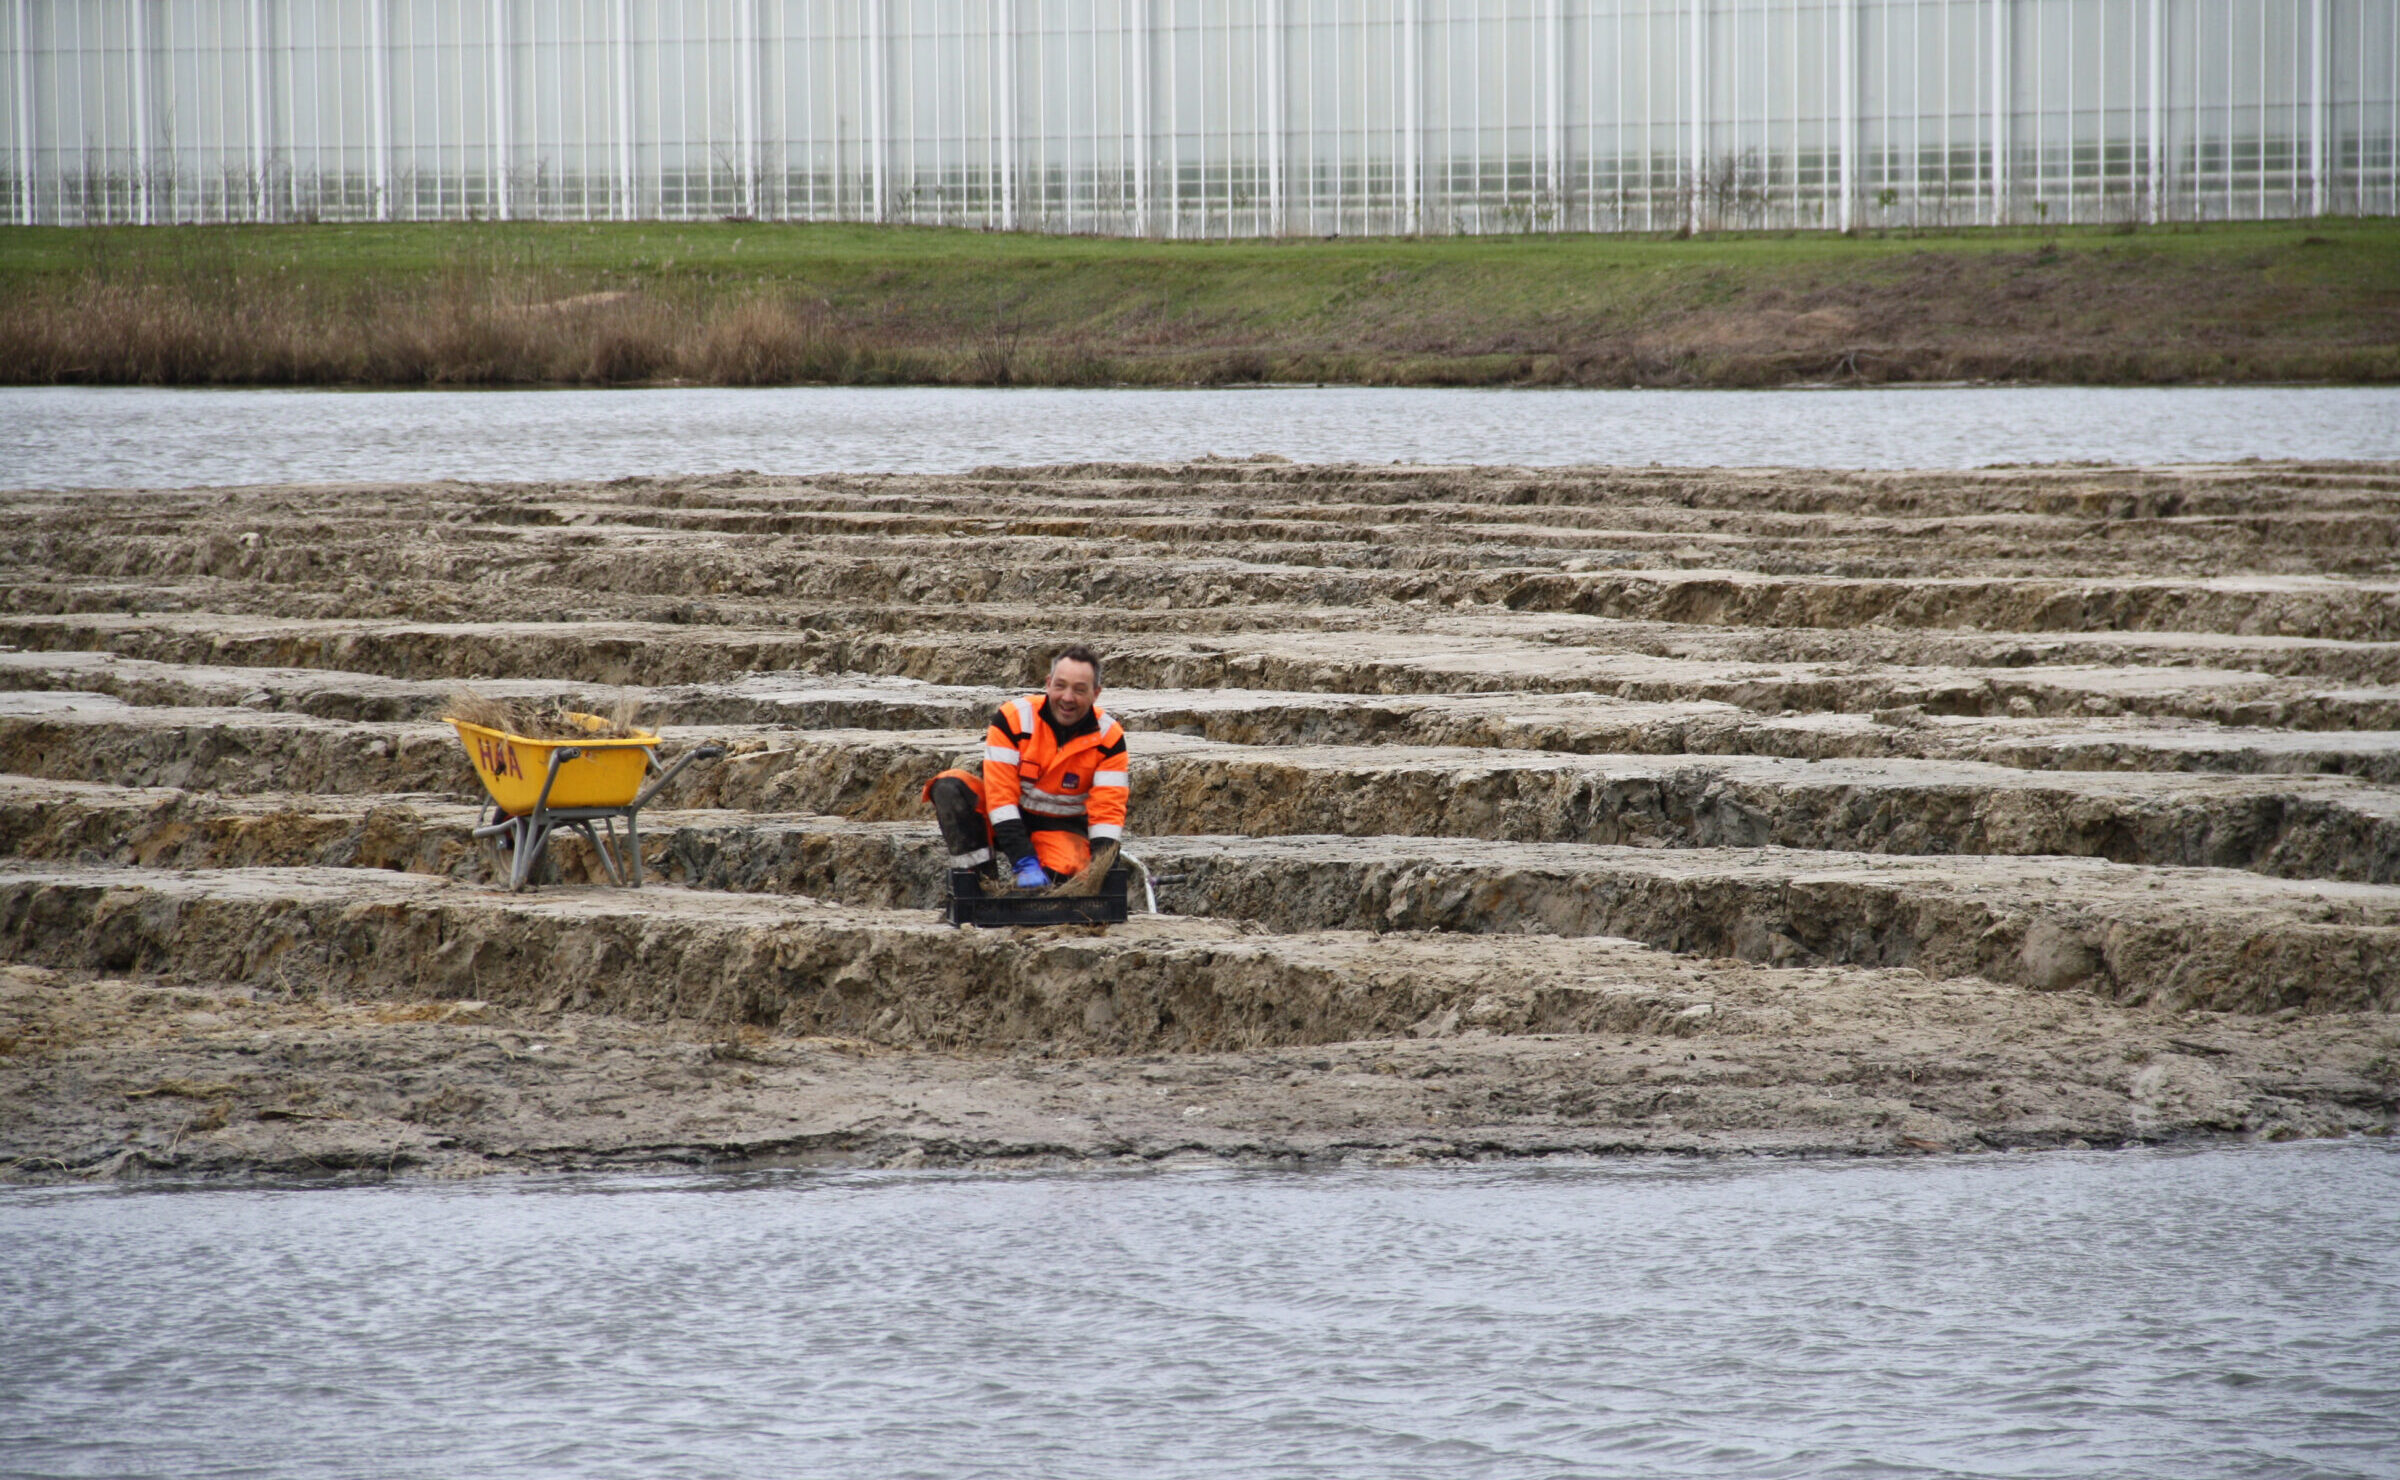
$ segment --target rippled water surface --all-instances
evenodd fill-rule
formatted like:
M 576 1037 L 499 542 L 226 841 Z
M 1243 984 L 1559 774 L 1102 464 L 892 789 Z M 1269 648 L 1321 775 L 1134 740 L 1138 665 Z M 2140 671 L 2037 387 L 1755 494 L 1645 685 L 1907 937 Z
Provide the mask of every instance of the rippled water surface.
M 0 1192 L 0 1472 L 47 1475 L 510 1476 L 1600 1476 L 1621 1475 L 2390 1476 L 2400 1464 L 2400 1149 L 2356 1143 L 2184 1153 L 2061 1154 L 1849 1164 L 1740 1163 L 1271 1173 L 809 1174 L 278 1190 Z
M 1278 454 L 1305 461 L 1955 468 L 2002 462 L 2195 462 L 2258 458 L 2400 459 L 2400 388 L 1932 388 L 1816 391 L 1518 391 L 1272 387 L 1235 390 L 663 389 L 619 391 L 365 392 L 45 388 L 0 390 L 0 487 L 106 487 L 453 478 L 522 480 L 720 472 L 953 471 L 982 465 Z

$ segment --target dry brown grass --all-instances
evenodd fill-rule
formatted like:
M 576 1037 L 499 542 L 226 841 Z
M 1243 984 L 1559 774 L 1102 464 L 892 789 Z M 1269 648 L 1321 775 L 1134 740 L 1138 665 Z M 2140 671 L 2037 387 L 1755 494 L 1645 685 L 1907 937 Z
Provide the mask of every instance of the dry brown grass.
M 2108 383 L 2278 379 L 2378 381 L 2400 377 L 2400 352 L 2387 337 L 2343 345 L 2313 333 L 2176 324 L 2185 315 L 2155 310 L 2163 291 L 2099 293 L 2066 286 L 2087 322 L 2067 323 L 1973 288 L 1951 303 L 1926 303 L 1922 274 L 1899 274 L 1854 317 L 1822 313 L 1800 295 L 1795 310 L 1713 307 L 1527 336 L 1390 333 L 1386 342 L 1332 350 L 1295 335 L 1282 342 L 1228 347 L 1094 345 L 1084 338 L 1018 343 L 974 331 L 910 339 L 898 331 L 864 330 L 774 294 L 706 301 L 597 293 L 523 304 L 507 294 L 382 291 L 339 296 L 270 288 L 206 300 L 160 284 L 105 284 L 0 309 L 0 382 L 180 385 L 610 385 L 668 382 L 737 386 L 800 384 L 1221 384 L 1276 380 L 1419 385 L 1760 386 L 1806 382 L 1894 383 L 1983 379 Z M 2119 309 L 2117 325 L 2091 325 L 2104 309 Z
M 162 283 L 98 283 L 60 297 L 20 302 L 0 312 L 0 378 L 16 383 L 188 384 L 613 384 L 665 380 L 734 385 L 948 378 L 942 358 L 871 352 L 818 313 L 764 296 L 706 304 L 675 303 L 638 294 L 588 294 L 528 303 L 503 290 L 378 291 L 335 296 L 271 285 L 202 296 Z
M 1266 380 L 1437 385 L 1742 386 L 1981 379 L 2081 382 L 2400 379 L 2400 236 L 2389 224 L 2350 222 L 2319 236 L 2296 224 L 2036 243 L 1962 236 L 1921 243 L 1746 239 L 1674 243 L 1590 239 L 1183 245 L 740 225 L 577 228 L 387 227 L 318 235 L 305 228 L 36 236 L 0 246 L 0 382 L 121 384 L 594 385 L 668 381 L 703 384 L 1209 384 Z

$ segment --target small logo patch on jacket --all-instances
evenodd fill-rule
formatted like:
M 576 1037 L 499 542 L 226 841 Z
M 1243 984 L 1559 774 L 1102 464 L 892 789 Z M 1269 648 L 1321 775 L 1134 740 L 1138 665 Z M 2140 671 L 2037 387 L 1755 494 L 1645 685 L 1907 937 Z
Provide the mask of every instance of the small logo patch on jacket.
M 1070 791 L 1079 788 L 1081 779 L 1078 773 L 1068 772 L 1063 777 L 1063 788 Z

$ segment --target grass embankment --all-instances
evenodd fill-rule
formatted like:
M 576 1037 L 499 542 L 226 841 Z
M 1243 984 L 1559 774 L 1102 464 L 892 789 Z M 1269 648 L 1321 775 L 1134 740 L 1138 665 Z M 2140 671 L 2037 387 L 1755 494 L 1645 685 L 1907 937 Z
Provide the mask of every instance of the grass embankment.
M 1769 385 L 1802 381 L 2002 380 L 2145 383 L 2203 380 L 2400 381 L 2400 221 L 2324 221 L 2187 228 L 1653 238 L 1545 237 L 1171 243 L 903 228 L 703 223 L 8 229 L 0 234 L 0 379 L 11 383 L 286 384 L 796 383 L 1157 384 L 1273 380 L 1403 384 Z

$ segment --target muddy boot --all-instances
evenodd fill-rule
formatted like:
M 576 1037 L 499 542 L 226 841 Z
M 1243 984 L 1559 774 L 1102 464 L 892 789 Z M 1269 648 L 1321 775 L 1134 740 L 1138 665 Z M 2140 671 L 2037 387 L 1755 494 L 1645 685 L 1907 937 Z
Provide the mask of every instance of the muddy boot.
M 938 825 L 948 854 L 947 867 L 952 870 L 975 870 L 984 894 L 1005 892 L 1008 879 L 990 844 L 988 825 L 972 789 L 953 776 L 935 780 L 930 793 Z

